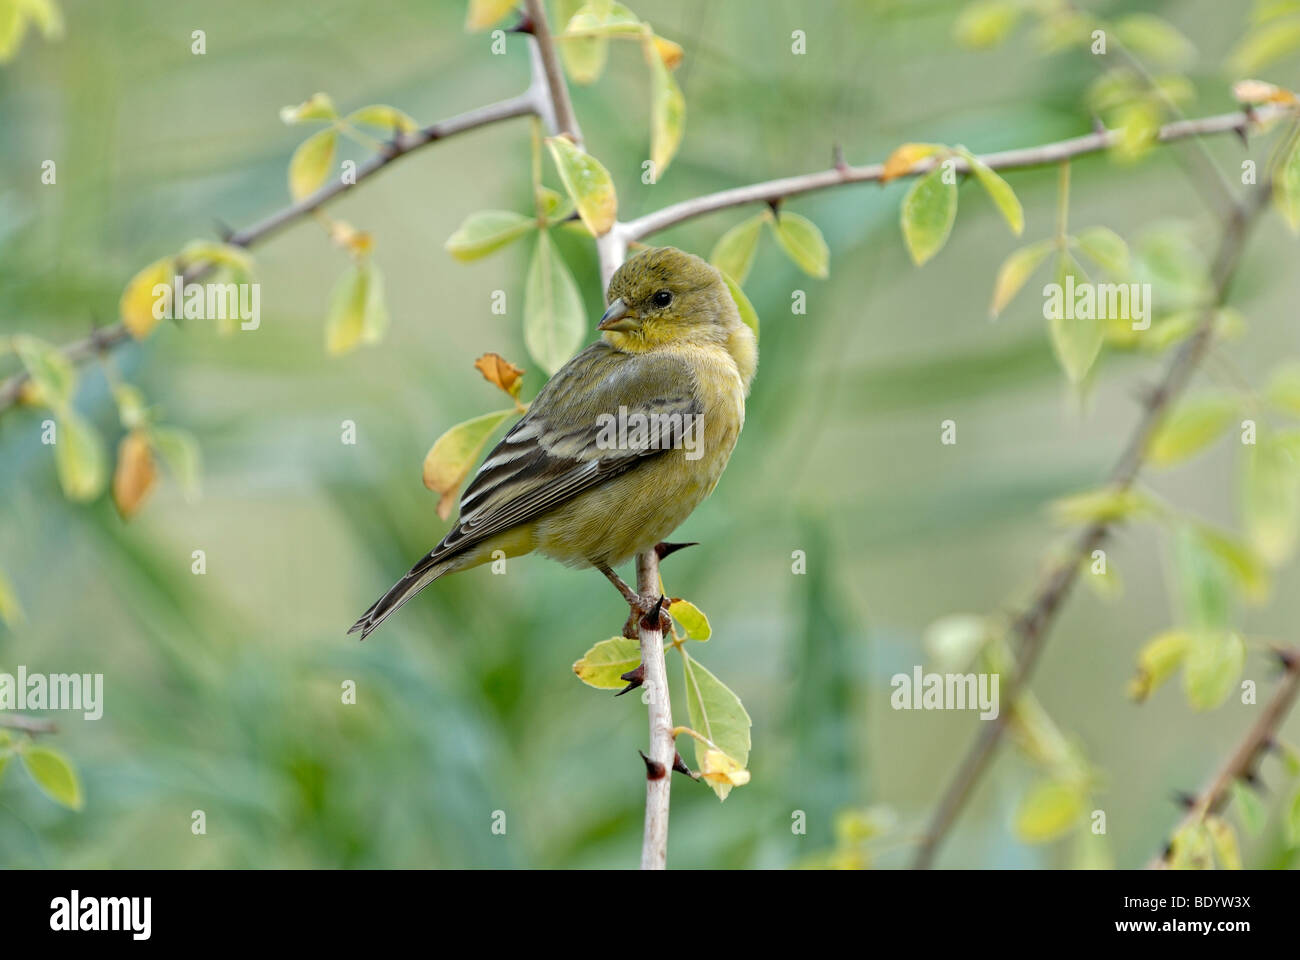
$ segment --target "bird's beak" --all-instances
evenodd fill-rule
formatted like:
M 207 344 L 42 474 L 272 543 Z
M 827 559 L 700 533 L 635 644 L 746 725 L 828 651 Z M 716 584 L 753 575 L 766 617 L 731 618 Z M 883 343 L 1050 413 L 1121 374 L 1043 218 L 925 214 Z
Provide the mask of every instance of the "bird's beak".
M 629 315 L 629 308 L 620 297 L 611 302 L 597 326 L 597 330 L 626 332 L 640 328 L 640 320 L 634 316 Z

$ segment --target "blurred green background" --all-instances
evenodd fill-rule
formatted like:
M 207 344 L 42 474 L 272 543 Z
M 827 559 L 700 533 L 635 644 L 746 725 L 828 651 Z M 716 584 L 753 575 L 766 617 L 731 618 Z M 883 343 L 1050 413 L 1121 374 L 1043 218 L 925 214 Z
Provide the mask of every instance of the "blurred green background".
M 459 137 L 406 158 L 329 209 L 374 236 L 393 322 L 387 340 L 344 357 L 326 356 L 323 329 L 330 288 L 348 261 L 311 221 L 254 250 L 262 286 L 262 329 L 224 337 L 204 324 L 171 325 L 112 356 L 118 371 L 203 444 L 204 497 L 190 505 L 171 481 L 127 524 L 106 498 L 84 507 L 63 500 L 35 410 L 0 418 L 0 562 L 21 597 L 28 621 L 0 634 L 0 669 L 105 674 L 104 719 L 62 715 L 53 743 L 72 757 L 85 777 L 86 809 L 76 814 L 50 803 L 14 765 L 0 784 L 0 865 L 119 867 L 621 867 L 638 861 L 643 801 L 644 706 L 583 687 L 570 666 L 592 643 L 617 633 L 626 608 L 600 576 L 525 557 L 497 577 L 484 567 L 431 587 L 363 645 L 343 635 L 357 615 L 445 532 L 419 474 L 428 445 L 451 424 L 501 405 L 470 363 L 490 349 L 526 366 L 525 398 L 543 381 L 524 349 L 519 318 L 528 243 L 467 266 L 452 261 L 441 245 L 469 212 L 530 205 L 528 121 L 519 119 Z M 785 868 L 829 849 L 837 810 L 883 803 L 899 818 L 873 862 L 897 866 L 980 722 L 970 714 L 891 711 L 888 677 L 924 661 L 923 629 L 948 612 L 995 612 L 1030 582 L 1060 531 L 1043 510 L 1049 500 L 1100 482 L 1138 416 L 1137 390 L 1159 374 L 1158 360 L 1109 352 L 1083 405 L 1064 388 L 1032 289 L 992 324 L 986 314 L 995 269 L 1018 242 L 971 184 L 947 249 L 921 270 L 907 260 L 896 221 L 905 184 L 853 186 L 789 202 L 823 228 L 833 253 L 829 280 L 807 279 L 767 239 L 747 289 L 763 321 L 760 365 L 743 437 L 721 486 L 676 536 L 703 544 L 666 561 L 665 584 L 709 613 L 715 633 L 698 658 L 739 693 L 753 719 L 752 781 L 722 804 L 702 785 L 674 783 L 670 866 Z M 425 123 L 523 90 L 529 66 L 521 37 L 497 58 L 486 35 L 464 34 L 462 2 L 67 2 L 62 42 L 31 37 L 0 76 L 0 328 L 64 342 L 114 318 L 122 285 L 138 268 L 225 223 L 241 227 L 286 204 L 285 164 L 304 131 L 282 125 L 276 111 L 323 89 L 343 108 L 394 103 Z M 837 142 L 851 163 L 879 159 L 909 139 L 996 150 L 1081 134 L 1092 125 L 1081 99 L 1098 66 L 1086 51 L 1039 56 L 1021 32 L 996 52 L 961 50 L 951 35 L 961 3 L 638 0 L 630 6 L 687 51 L 678 74 L 689 106 L 685 143 L 660 184 L 640 183 L 648 126 L 647 73 L 636 48 L 616 49 L 604 80 L 573 95 L 589 148 L 615 175 L 623 220 L 704 191 L 825 167 Z M 1137 867 L 1161 847 L 1178 814 L 1170 795 L 1201 784 L 1255 714 L 1233 698 L 1216 712 L 1193 714 L 1174 683 L 1140 707 L 1124 696 L 1136 649 L 1173 619 L 1163 536 L 1134 526 L 1108 545 L 1126 592 L 1109 606 L 1082 589 L 1069 600 L 1034 683 L 1048 711 L 1107 775 L 1102 796 L 1115 863 Z M 1072 224 L 1109 226 L 1131 239 L 1153 223 L 1179 219 L 1210 249 L 1214 223 L 1171 149 L 1131 168 L 1097 155 L 1075 163 Z M 1295 242 L 1272 217 L 1251 245 L 1232 298 L 1250 326 L 1225 352 L 1252 381 L 1297 349 Z M 1014 750 L 1004 750 L 942 852 L 943 866 L 1068 866 L 1069 844 L 1027 847 L 1010 832 L 1011 811 L 1035 773 Z M 1223 57 L 1245 29 L 1246 4 L 1194 1 L 1105 5 L 1104 10 L 1161 12 L 1198 45 L 1192 116 L 1233 109 Z M 1239 457 L 1225 441 L 1183 467 L 1150 476 L 1153 489 L 1197 516 L 1235 527 Z M 1300 572 L 1280 571 L 1269 604 L 1243 612 L 1251 636 L 1289 640 L 1300 612 Z M 1049 169 L 1008 175 L 1026 207 L 1026 240 L 1051 235 L 1057 174 Z M 701 254 L 751 209 L 703 217 L 655 238 Z M 90 367 L 77 406 L 115 442 L 121 433 L 102 372 Z M 592 244 L 560 234 L 594 326 L 601 300 Z M 1228 175 L 1267 147 L 1223 138 L 1208 145 Z M 1280 863 L 1274 829 L 1246 848 L 1248 862 Z M 1300 87 L 1300 59 L 1277 63 L 1265 79 Z M 957 420 L 958 444 L 939 444 L 939 422 Z M 1252 656 L 1246 675 L 1267 685 L 1267 661 Z M 40 184 L 41 161 L 57 160 L 57 186 Z M 794 289 L 808 292 L 807 316 L 790 315 Z M 790 55 L 791 31 L 806 31 L 808 54 Z M 357 681 L 358 704 L 340 705 L 342 681 Z M 507 291 L 508 316 L 490 313 L 494 289 Z M 340 444 L 341 421 L 356 421 L 358 444 Z M 206 811 L 207 836 L 191 835 L 191 811 Z M 207 575 L 190 574 L 193 550 L 206 551 Z M 793 550 L 807 552 L 807 575 L 791 575 Z M 190 54 L 194 29 L 206 31 L 207 55 Z M 808 813 L 807 835 L 791 833 L 793 810 Z M 506 835 L 491 832 L 495 810 L 507 815 Z

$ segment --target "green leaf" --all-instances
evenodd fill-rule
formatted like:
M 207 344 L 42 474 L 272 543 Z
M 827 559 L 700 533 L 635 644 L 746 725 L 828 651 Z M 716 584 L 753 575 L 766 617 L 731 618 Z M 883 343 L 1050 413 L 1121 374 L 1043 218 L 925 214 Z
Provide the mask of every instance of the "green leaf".
M 529 353 L 548 374 L 553 374 L 571 358 L 582 342 L 586 321 L 580 294 L 571 273 L 556 249 L 547 231 L 540 231 L 526 278 L 524 308 L 524 339 Z
M 19 752 L 24 767 L 40 789 L 49 797 L 58 803 L 73 810 L 80 810 L 84 802 L 83 791 L 78 775 L 68 759 L 62 753 L 49 748 L 27 746 Z
M 1178 590 L 1186 623 L 1200 631 L 1223 631 L 1230 621 L 1233 590 L 1233 576 L 1221 555 L 1211 548 L 1198 528 L 1188 524 L 1178 530 L 1174 546 L 1174 567 L 1177 577 Z
M 713 742 L 716 747 L 742 767 L 746 765 L 751 745 L 750 732 L 751 720 L 738 697 L 714 675 L 690 656 L 683 647 L 682 652 L 688 711 L 692 728 Z M 721 799 L 725 799 L 731 788 L 728 784 L 710 781 L 710 786 Z M 695 741 L 697 766 L 703 767 L 707 750 L 706 744 Z
M 321 188 L 331 173 L 337 140 L 337 131 L 332 127 L 317 132 L 301 143 L 292 156 L 289 167 L 288 179 L 291 196 L 295 200 L 301 199 Z
M 1014 28 L 1021 14 L 1021 6 L 1009 0 L 980 0 L 963 7 L 954 25 L 954 35 L 960 45 L 973 49 L 984 49 L 998 46 Z
M 1130 259 L 1128 247 L 1124 240 L 1115 232 L 1105 227 L 1095 226 L 1082 231 L 1075 239 L 1079 248 L 1083 253 L 1114 277 L 1120 278 L 1128 276 L 1130 269 Z
M 189 243 L 182 250 L 177 259 L 182 267 L 187 268 L 198 263 L 208 263 L 215 267 L 224 267 L 243 275 L 253 274 L 255 267 L 253 259 L 246 249 L 231 244 L 202 240 Z
M 599 689 L 621 690 L 628 685 L 626 680 L 621 679 L 621 675 L 635 669 L 641 662 L 639 641 L 619 636 L 597 643 L 586 652 L 583 657 L 573 664 L 573 671 L 584 684 Z
M 772 216 L 766 212 L 749 218 L 732 227 L 715 244 L 709 258 L 710 263 L 739 284 L 744 284 L 749 274 L 756 254 L 760 233 L 764 223 Z
M 380 104 L 375 104 L 360 108 L 347 116 L 344 121 L 352 126 L 360 125 L 369 126 L 389 132 L 411 133 L 419 129 L 418 123 L 409 115 L 396 107 Z
M 498 250 L 537 228 L 537 220 L 512 211 L 498 210 L 487 210 L 470 214 L 445 243 L 445 249 L 456 259 L 463 262 L 471 262 Z
M 940 165 L 913 183 L 904 199 L 901 210 L 901 223 L 906 246 L 916 266 L 923 265 L 941 250 L 949 236 L 956 216 L 958 200 L 956 183 L 945 183 L 942 178 L 944 166 Z
M 603 73 L 607 59 L 610 34 L 640 32 L 644 29 L 638 18 L 624 5 L 603 0 L 605 2 L 577 3 L 562 3 L 555 22 L 566 25 L 558 38 L 558 44 L 567 71 L 573 82 L 582 85 L 594 83 Z
M 679 598 L 674 598 L 669 609 L 671 617 L 685 632 L 689 638 L 699 641 L 707 641 L 711 635 L 711 627 L 706 615 L 690 602 Z
M 1230 787 L 1232 802 L 1236 809 L 1243 827 L 1252 836 L 1258 835 L 1265 825 L 1268 817 L 1267 810 L 1258 795 L 1246 784 L 1238 779 L 1234 779 Z
M 943 672 L 964 672 L 970 665 L 991 637 L 990 626 L 984 617 L 970 614 L 952 614 L 935 620 L 924 630 L 923 643 L 927 656 L 937 669 Z
M 1112 155 L 1121 162 L 1132 163 L 1143 157 L 1156 142 L 1161 123 L 1161 108 L 1151 99 L 1145 98 L 1124 104 L 1114 111 L 1110 126 L 1118 130 L 1118 134 L 1111 148 Z
M 493 26 L 502 20 L 514 10 L 517 0 L 469 0 L 465 24 L 465 30 L 472 32 L 478 32 Z
M 332 355 L 340 355 L 349 352 L 361 343 L 373 343 L 381 339 L 388 323 L 388 317 L 384 296 L 382 276 L 377 268 L 367 260 L 349 267 L 338 281 L 332 294 L 330 311 L 326 324 L 326 350 Z
M 816 278 L 828 277 L 830 252 L 822 233 L 812 221 L 798 214 L 783 211 L 773 218 L 768 219 L 779 243 L 789 258 L 805 273 Z
M 1288 846 L 1293 848 L 1300 845 L 1300 791 L 1297 791 L 1286 808 L 1284 824 Z
M 547 220 L 547 224 L 551 225 L 564 222 L 575 212 L 576 207 L 572 200 L 567 196 L 544 186 L 539 185 L 536 189 L 536 198 L 539 215 Z
M 1089 282 L 1087 276 L 1068 253 L 1062 253 L 1058 261 L 1056 282 L 1062 292 L 1059 307 L 1049 319 L 1049 333 L 1054 353 L 1070 381 L 1077 384 L 1083 381 L 1098 357 L 1104 340 L 1105 326 L 1103 321 L 1094 316 L 1069 318 L 1065 294 L 1071 276 L 1075 277 L 1072 288 L 1077 290 L 1080 284 Z
M 201 492 L 201 451 L 196 437 L 189 431 L 172 427 L 157 427 L 150 432 L 153 445 L 175 477 L 187 501 L 193 502 L 199 499 Z
M 0 570 L 0 621 L 12 628 L 24 620 L 24 615 L 15 589 L 3 570 Z
M 422 481 L 427 488 L 442 495 L 437 509 L 440 517 L 445 520 L 450 514 L 457 501 L 456 493 L 491 435 L 506 419 L 518 411 L 505 409 L 476 417 L 453 426 L 438 438 L 427 454 L 422 467 Z
M 1055 247 L 1051 240 L 1044 240 L 1015 250 L 1004 261 L 998 270 L 992 301 L 990 307 L 990 315 L 995 317 L 1000 314 Z
M 1183 223 L 1171 223 L 1157 226 L 1145 231 L 1137 242 L 1137 265 L 1135 281 L 1152 283 L 1155 302 L 1162 305 L 1162 310 L 1175 310 L 1188 307 L 1200 309 L 1211 294 L 1211 284 L 1204 256 L 1193 241 L 1191 229 Z
M 1248 541 L 1265 562 L 1275 567 L 1287 561 L 1294 553 L 1300 528 L 1300 466 L 1297 462 L 1295 446 L 1288 441 L 1289 434 L 1261 430 L 1257 436 L 1257 443 L 1247 449 L 1242 487 L 1242 507 L 1244 526 Z
M 604 166 L 565 137 L 550 137 L 545 140 L 563 184 L 576 206 L 581 219 L 594 236 L 601 236 L 613 226 L 617 213 L 617 199 L 612 179 Z
M 323 92 L 318 92 L 306 101 L 296 106 L 285 106 L 280 111 L 280 118 L 284 123 L 292 125 L 311 120 L 335 120 L 338 116 L 337 111 L 331 98 Z
M 1228 69 L 1233 75 L 1242 76 L 1257 74 L 1261 68 L 1289 54 L 1300 47 L 1300 17 L 1276 23 L 1271 23 L 1257 28 L 1250 32 L 1234 50 L 1228 59 Z
M 1154 510 L 1148 498 L 1138 491 L 1106 487 L 1057 499 L 1050 506 L 1058 522 L 1071 525 L 1098 523 L 1110 525 L 1132 518 L 1150 515 Z
M 1294 416 L 1300 416 L 1300 362 L 1289 361 L 1274 369 L 1265 388 L 1265 395 L 1270 403 L 1279 409 Z
M 1172 413 L 1167 414 L 1148 442 L 1147 458 L 1152 467 L 1168 466 L 1185 460 L 1209 445 L 1228 430 L 1239 410 L 1239 401 L 1229 394 L 1211 393 L 1184 400 Z
M 999 175 L 968 150 L 960 146 L 955 149 L 966 161 L 978 181 L 995 205 L 1014 234 L 1020 237 L 1024 227 L 1024 216 L 1023 209 L 1011 186 Z
M 40 401 L 55 410 L 61 410 L 71 402 L 77 382 L 77 374 L 74 366 L 64 353 L 54 345 L 35 337 L 20 334 L 12 338 L 14 349 L 40 395 Z
M 69 407 L 58 416 L 55 450 L 56 468 L 63 491 L 69 499 L 78 502 L 86 502 L 97 498 L 103 489 L 107 478 L 107 462 L 103 443 L 97 430 Z
M 1192 642 L 1190 632 L 1183 630 L 1169 630 L 1159 634 L 1142 647 L 1137 656 L 1137 673 L 1129 683 L 1128 693 L 1131 698 L 1139 702 L 1144 701 L 1172 675 L 1183 661 Z
M 1217 557 L 1243 594 L 1250 601 L 1260 603 L 1267 599 L 1269 591 L 1269 572 L 1264 560 L 1246 543 L 1207 527 L 1201 525 L 1197 530 L 1197 536 L 1204 548 Z
M 647 52 L 651 73 L 651 158 L 656 182 L 661 179 L 677 152 L 684 135 L 686 108 L 685 98 L 675 78 L 654 50 L 652 41 L 647 39 Z
M 1278 208 L 1293 233 L 1300 233 L 1300 137 L 1297 137 L 1275 177 L 1274 199 Z
M 1051 779 L 1044 779 L 1035 784 L 1022 799 L 1015 815 L 1013 827 L 1016 834 L 1022 842 L 1033 844 L 1046 843 L 1058 838 L 1077 825 L 1084 818 L 1086 804 L 1082 789 L 1077 784 Z
M 1162 18 L 1152 15 L 1139 13 L 1124 17 L 1114 25 L 1114 29 L 1122 44 L 1141 57 L 1148 58 L 1169 66 L 1181 66 L 1191 62 L 1197 53 L 1195 47 L 1178 29 Z
M 1207 710 L 1216 708 L 1224 702 L 1236 687 L 1244 665 L 1245 645 L 1240 635 L 1226 631 L 1201 631 L 1193 634 L 1184 665 L 1184 689 L 1190 705 L 1194 710 Z
M 1242 866 L 1236 831 L 1222 817 L 1211 815 L 1206 818 L 1205 822 L 1220 868 L 1228 870 L 1240 870 Z
M 757 341 L 759 334 L 759 319 L 752 304 L 741 288 L 726 272 L 722 272 L 722 276 L 737 307 L 740 318 L 753 332 Z

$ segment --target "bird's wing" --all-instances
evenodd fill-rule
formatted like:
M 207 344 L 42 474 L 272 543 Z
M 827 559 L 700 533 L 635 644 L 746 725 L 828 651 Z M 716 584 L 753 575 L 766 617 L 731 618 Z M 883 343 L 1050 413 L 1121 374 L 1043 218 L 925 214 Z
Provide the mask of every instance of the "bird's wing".
M 681 443 L 688 416 L 701 413 L 694 375 L 686 361 L 670 355 L 620 353 L 602 341 L 587 348 L 550 379 L 524 416 L 491 451 L 462 495 L 458 523 L 428 557 L 435 562 L 507 529 L 532 520 L 568 500 Z M 610 445 L 608 416 L 618 424 L 620 414 L 630 419 L 636 414 L 647 415 L 646 432 L 629 431 L 627 445 Z

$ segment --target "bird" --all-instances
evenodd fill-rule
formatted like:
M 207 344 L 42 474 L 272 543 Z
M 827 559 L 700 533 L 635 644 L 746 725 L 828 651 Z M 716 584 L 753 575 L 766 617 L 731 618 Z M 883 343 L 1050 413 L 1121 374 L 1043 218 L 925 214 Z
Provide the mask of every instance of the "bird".
M 745 423 L 745 403 L 758 363 L 757 336 L 742 320 L 723 275 L 702 258 L 671 247 L 649 248 L 628 259 L 611 277 L 597 340 L 573 357 L 546 382 L 524 414 L 485 458 L 460 498 L 458 518 L 444 538 L 363 614 L 349 630 L 364 639 L 413 596 L 440 577 L 496 559 L 536 552 L 571 567 L 596 568 L 617 587 L 634 612 L 650 613 L 651 600 L 637 595 L 613 569 L 666 539 L 716 487 Z

